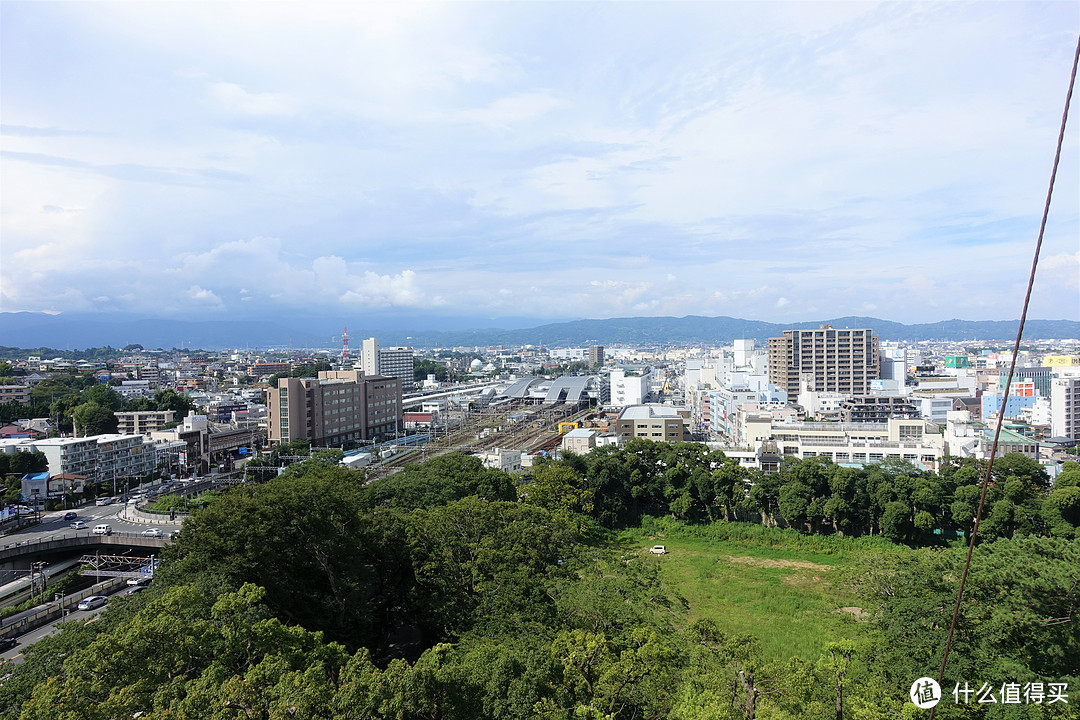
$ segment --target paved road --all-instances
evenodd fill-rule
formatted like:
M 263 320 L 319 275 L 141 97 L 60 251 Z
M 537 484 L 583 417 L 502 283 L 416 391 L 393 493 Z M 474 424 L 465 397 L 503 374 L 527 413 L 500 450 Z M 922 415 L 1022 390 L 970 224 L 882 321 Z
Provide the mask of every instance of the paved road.
M 0 654 L 0 676 L 7 672 L 5 668 L 22 662 L 24 650 L 44 637 L 58 633 L 60 623 L 77 621 L 84 622 L 93 622 L 99 613 L 108 609 L 109 605 L 108 604 L 94 610 L 82 611 L 73 609 L 64 618 L 56 620 L 29 632 L 17 638 L 17 644 L 12 648 Z M 129 588 L 122 585 L 112 595 L 123 597 Z
M 121 519 L 118 514 L 124 506 L 120 503 L 104 506 L 91 505 L 73 510 L 78 514 L 78 519 L 86 524 L 86 529 L 79 531 L 84 533 L 98 524 L 105 523 L 109 524 L 114 532 L 129 532 L 138 533 L 151 528 L 160 528 L 165 535 L 179 530 L 179 526 L 165 523 L 158 524 L 136 523 Z M 58 538 L 75 531 L 70 528 L 71 521 L 62 519 L 66 510 L 42 513 L 42 523 L 0 536 L 0 547 L 11 543 Z

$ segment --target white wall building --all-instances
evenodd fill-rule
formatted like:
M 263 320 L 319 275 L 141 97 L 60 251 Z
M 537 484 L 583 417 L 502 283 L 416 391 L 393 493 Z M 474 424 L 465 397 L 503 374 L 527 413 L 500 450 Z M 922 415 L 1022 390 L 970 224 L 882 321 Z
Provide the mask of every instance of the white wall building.
M 362 341 L 360 364 L 363 375 L 367 376 L 380 375 L 379 365 L 380 353 L 379 343 L 377 339 L 373 337 Z
M 520 473 L 522 470 L 522 454 L 520 450 L 513 450 L 500 448 L 496 448 L 480 454 L 479 456 L 484 466 L 510 473 Z
M 1051 435 L 1055 437 L 1065 437 L 1075 439 L 1080 439 L 1080 376 L 1056 376 L 1051 382 L 1050 410 L 1051 418 Z
M 838 463 L 872 464 L 891 459 L 905 460 L 929 469 L 937 469 L 945 450 L 942 435 L 935 432 L 937 427 L 922 420 L 891 419 L 884 423 L 851 423 L 779 422 L 764 413 L 748 416 L 745 422 L 743 446 L 760 451 L 763 442 L 774 442 L 781 457 L 797 458 L 824 457 Z
M 648 380 L 646 375 L 627 375 L 625 370 L 617 369 L 610 372 L 610 406 L 621 407 L 643 404 L 646 400 L 649 393 Z

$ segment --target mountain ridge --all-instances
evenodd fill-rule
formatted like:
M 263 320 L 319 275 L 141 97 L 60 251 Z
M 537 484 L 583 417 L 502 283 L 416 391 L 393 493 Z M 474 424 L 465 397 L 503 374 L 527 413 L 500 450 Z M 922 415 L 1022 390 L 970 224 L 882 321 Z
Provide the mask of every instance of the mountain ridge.
M 777 323 L 724 316 L 713 317 L 690 315 L 574 320 L 544 323 L 530 328 L 412 329 L 425 321 L 423 316 L 399 318 L 400 324 L 348 319 L 347 323 L 356 329 L 349 334 L 356 345 L 362 337 L 377 336 L 383 345 L 411 345 L 420 348 L 486 345 L 524 345 L 573 346 L 599 344 L 679 345 L 728 343 L 741 338 L 763 341 L 790 329 L 810 329 L 826 323 L 837 327 L 870 328 L 883 340 L 923 340 L 997 342 L 1014 340 L 1018 320 L 989 321 L 947 320 L 909 325 L 866 316 L 847 316 L 817 321 Z M 119 317 L 32 313 L 0 313 L 0 344 L 7 347 L 73 349 L 110 345 L 117 348 L 137 342 L 145 347 L 221 349 L 228 348 L 304 347 L 317 348 L 340 347 L 341 318 L 280 318 L 276 320 L 220 320 L 186 321 L 147 318 L 127 315 Z M 1080 338 L 1080 321 L 1034 319 L 1027 322 L 1024 335 L 1026 340 Z M 470 322 L 465 317 L 443 323 L 443 327 Z

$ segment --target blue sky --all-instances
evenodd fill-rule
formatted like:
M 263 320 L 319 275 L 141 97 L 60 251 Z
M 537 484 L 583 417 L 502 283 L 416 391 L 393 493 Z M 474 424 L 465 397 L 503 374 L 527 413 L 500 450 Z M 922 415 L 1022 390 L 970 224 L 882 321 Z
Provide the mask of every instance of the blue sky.
M 479 317 L 596 318 L 644 315 L 725 315 L 780 322 L 859 314 L 903 322 L 1018 318 L 1041 212 L 1080 18 L 1076 2 L 818 3 L 127 3 L 4 2 L 0 4 L 0 192 L 0 311 L 124 312 L 212 319 L 310 312 L 340 317 L 400 313 Z M 1030 316 L 1080 320 L 1080 182 L 1077 115 L 1068 133 Z

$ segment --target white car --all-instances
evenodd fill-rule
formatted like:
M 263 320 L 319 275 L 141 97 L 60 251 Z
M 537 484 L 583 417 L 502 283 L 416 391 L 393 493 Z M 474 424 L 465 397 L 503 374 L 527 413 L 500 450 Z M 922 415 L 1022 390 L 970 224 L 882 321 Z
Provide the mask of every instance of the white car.
M 667 553 L 666 546 L 662 545 L 656 545 L 649 549 L 650 554 L 655 554 L 662 555 Z
M 71 529 L 85 529 L 87 526 L 85 522 L 77 520 L 70 524 Z
M 128 578 L 126 582 L 127 586 L 146 586 L 151 582 L 151 578 L 146 576 L 142 577 L 137 577 Z
M 149 537 L 163 537 L 163 531 L 157 528 L 153 528 L 142 531 L 141 535 Z
M 96 596 L 90 596 L 79 602 L 77 606 L 77 610 L 91 610 L 103 606 L 107 602 L 108 598 L 104 596 L 94 595 Z

